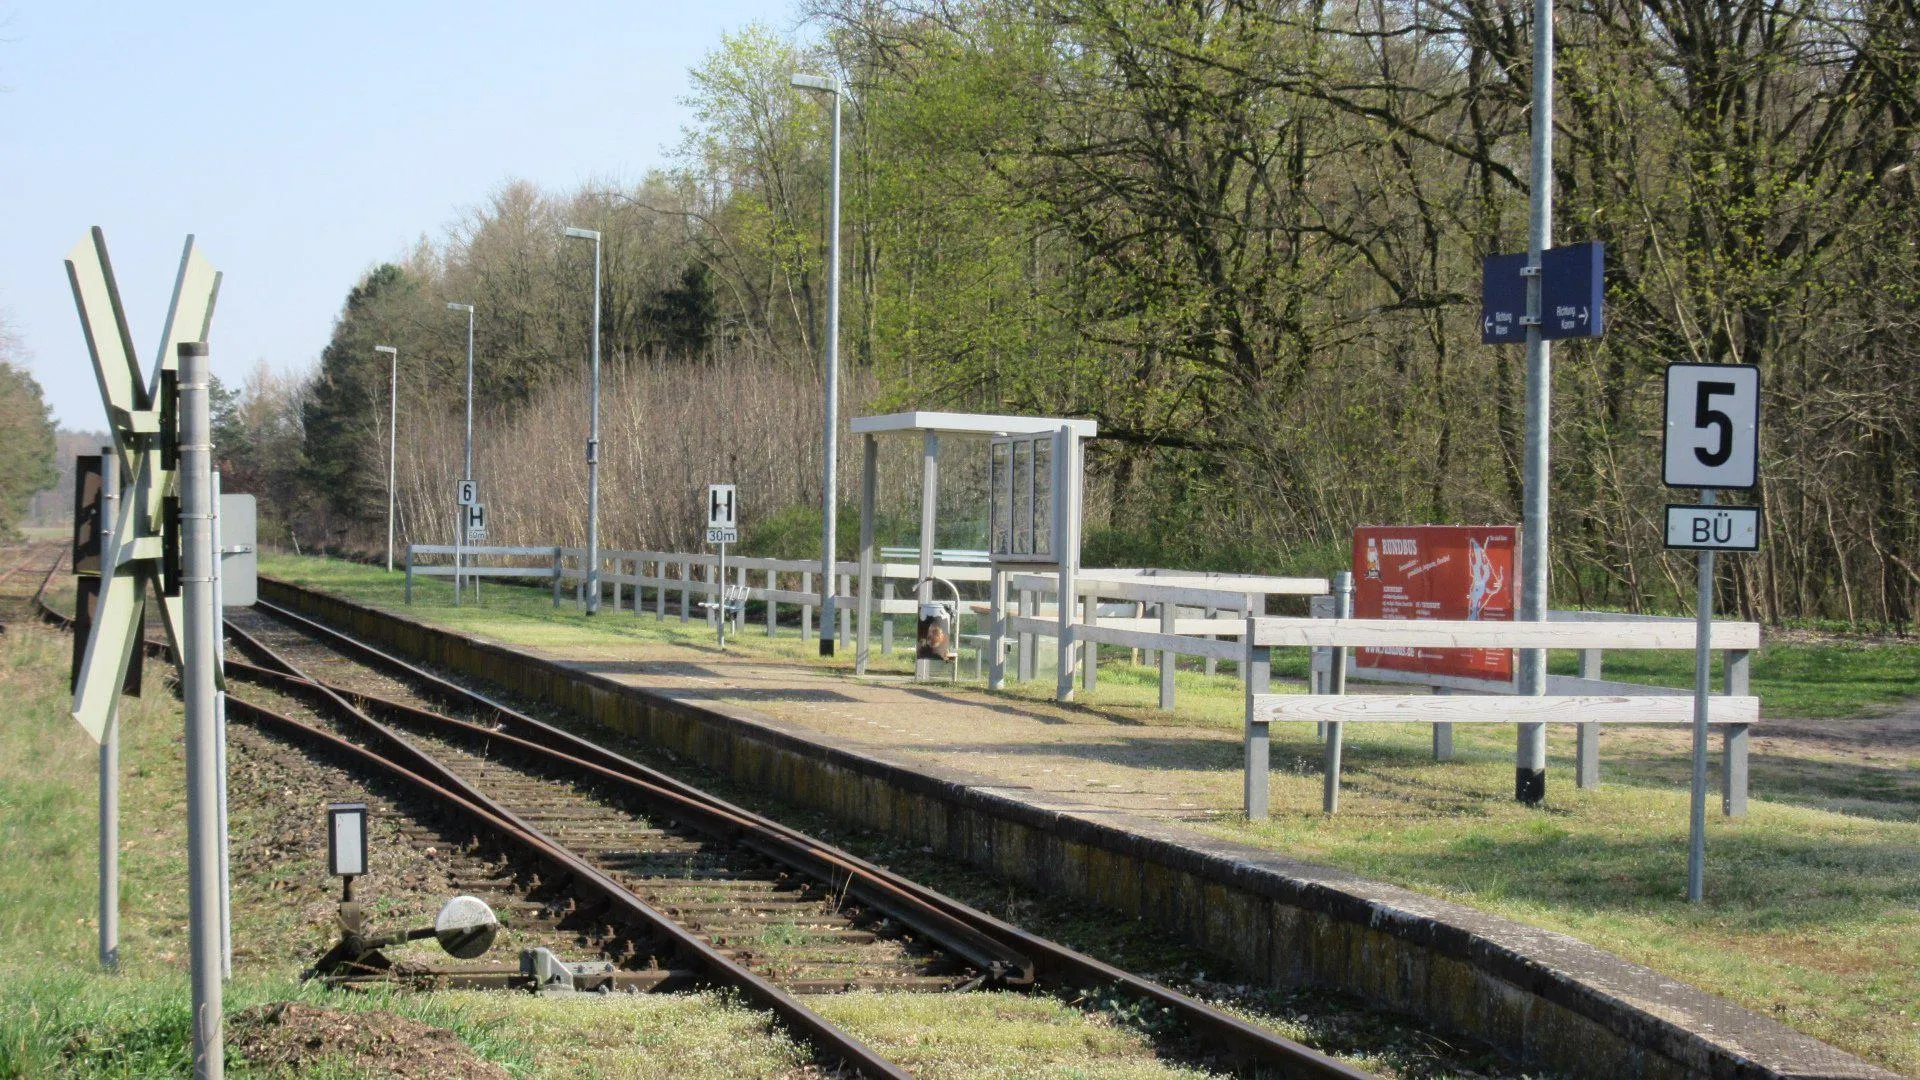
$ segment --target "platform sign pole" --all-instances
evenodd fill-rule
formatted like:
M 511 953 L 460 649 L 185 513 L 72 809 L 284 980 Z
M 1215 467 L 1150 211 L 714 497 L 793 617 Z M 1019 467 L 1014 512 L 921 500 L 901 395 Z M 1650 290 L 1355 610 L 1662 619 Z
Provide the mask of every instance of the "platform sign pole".
M 180 344 L 180 393 L 179 480 L 182 494 L 181 529 L 183 614 L 182 687 L 185 700 L 189 861 L 189 940 L 193 1014 L 192 1051 L 195 1077 L 216 1080 L 223 1075 L 218 874 L 219 850 L 216 761 L 216 661 L 211 648 L 216 639 L 214 598 L 208 348 L 202 341 Z
M 727 609 L 726 544 L 738 541 L 738 507 L 736 486 L 732 484 L 709 484 L 705 499 L 706 519 L 706 542 L 719 545 L 719 553 L 712 591 L 719 647 L 724 650 Z M 823 588 L 829 594 L 833 591 L 830 578 Z
M 1698 560 L 1695 674 L 1687 878 L 1687 901 L 1703 902 L 1707 787 L 1707 758 L 1715 552 L 1758 550 L 1758 507 L 1718 507 L 1718 492 L 1725 488 L 1752 490 L 1757 486 L 1757 440 L 1760 394 L 1759 369 L 1753 365 L 1680 363 L 1668 365 L 1665 377 L 1663 480 L 1668 487 L 1699 487 L 1701 498 L 1697 505 L 1669 505 L 1666 509 L 1666 548 L 1696 550 Z
M 1548 544 L 1550 465 L 1551 347 L 1543 334 L 1542 256 L 1552 239 L 1554 17 L 1553 0 L 1535 0 L 1533 15 L 1532 137 L 1526 333 L 1527 362 L 1521 610 L 1520 620 L 1540 622 L 1547 620 L 1550 560 Z M 1544 724 L 1520 724 L 1517 733 L 1515 768 L 1515 799 L 1533 806 L 1545 798 L 1546 737 Z M 1546 687 L 1546 651 L 1528 648 L 1519 652 L 1518 692 L 1523 695 L 1544 695 Z
M 1695 675 L 1687 879 L 1687 900 L 1697 904 L 1704 899 L 1704 871 L 1707 786 L 1708 732 L 1715 555 L 1713 550 L 1701 550 L 1697 556 L 1697 590 Z M 1712 506 L 1717 502 L 1715 489 L 1704 489 L 1701 493 L 1701 505 Z
M 224 596 L 223 565 L 224 533 L 219 509 L 222 495 L 220 471 L 216 469 L 211 472 L 213 602 L 212 645 L 218 688 L 215 695 L 216 767 L 218 803 L 220 938 L 222 980 L 230 981 L 232 972 L 227 743 L 227 700 L 224 664 Z
M 110 707 L 101 739 L 99 759 L 99 957 L 103 970 L 110 972 L 118 971 L 119 919 L 118 886 L 119 763 L 118 694 Z M 111 445 L 102 448 L 102 508 L 100 516 L 103 529 L 111 529 L 116 521 L 120 500 L 121 464 Z M 112 574 L 112 553 L 115 549 L 114 536 L 109 532 L 101 540 L 101 573 L 104 579 Z

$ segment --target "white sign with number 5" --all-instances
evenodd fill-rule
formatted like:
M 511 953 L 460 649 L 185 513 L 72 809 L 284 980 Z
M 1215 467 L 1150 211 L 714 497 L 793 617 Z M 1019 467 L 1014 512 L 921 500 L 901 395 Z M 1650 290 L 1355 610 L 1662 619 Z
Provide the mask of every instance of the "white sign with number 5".
M 1747 490 L 1757 485 L 1757 438 L 1760 398 L 1759 368 L 1753 365 L 1674 363 L 1666 368 L 1664 483 L 1671 487 Z

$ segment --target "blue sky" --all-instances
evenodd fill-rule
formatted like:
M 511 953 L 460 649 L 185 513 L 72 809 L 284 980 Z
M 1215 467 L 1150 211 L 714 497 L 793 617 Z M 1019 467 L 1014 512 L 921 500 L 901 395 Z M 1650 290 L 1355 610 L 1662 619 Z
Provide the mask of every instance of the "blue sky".
M 784 32 L 795 28 L 792 0 L 705 0 L 701 2 L 367 3 L 101 3 L 88 0 L 0 1 L 0 207 L 0 303 L 63 427 L 99 428 L 103 417 L 61 259 L 93 224 L 103 226 L 143 364 L 151 363 L 184 236 L 192 232 L 224 279 L 212 339 L 215 374 L 237 383 L 262 358 L 282 369 L 306 365 L 324 345 L 347 289 L 373 263 L 404 253 L 424 233 L 438 239 L 446 225 L 509 177 L 564 190 L 589 179 L 637 179 L 679 139 L 688 71 L 728 32 L 758 20 Z

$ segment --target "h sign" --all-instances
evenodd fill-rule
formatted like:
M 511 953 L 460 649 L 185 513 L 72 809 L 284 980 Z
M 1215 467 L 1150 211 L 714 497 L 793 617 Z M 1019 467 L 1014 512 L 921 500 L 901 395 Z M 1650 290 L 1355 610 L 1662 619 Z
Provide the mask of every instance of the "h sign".
M 707 489 L 707 529 L 734 529 L 737 525 L 737 508 L 734 484 L 710 484 Z
M 1667 486 L 1748 490 L 1757 486 L 1757 435 L 1760 399 L 1759 369 L 1752 365 L 1675 363 L 1666 368 L 1664 481 Z

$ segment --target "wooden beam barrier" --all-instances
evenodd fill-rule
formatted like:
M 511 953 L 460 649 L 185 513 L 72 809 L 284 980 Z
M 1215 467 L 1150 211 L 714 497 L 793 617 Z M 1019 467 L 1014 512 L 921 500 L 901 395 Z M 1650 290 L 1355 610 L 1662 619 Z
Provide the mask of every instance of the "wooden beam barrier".
M 1695 627 L 1689 623 L 1610 621 L 1599 620 L 1537 623 L 1436 620 L 1261 618 L 1252 620 L 1253 644 L 1269 647 L 1351 647 L 1641 649 L 1681 650 L 1695 648 Z M 1711 633 L 1715 650 L 1752 650 L 1760 648 L 1759 625 L 1747 622 L 1715 622 Z
M 1624 725 L 1687 725 L 1692 723 L 1693 700 L 1690 696 L 1472 697 L 1414 695 L 1288 695 L 1260 694 L 1249 698 L 1254 718 L 1268 722 L 1489 723 L 1592 723 Z M 1710 698 L 1709 723 L 1715 725 L 1748 725 L 1758 722 L 1758 697 L 1717 695 Z

